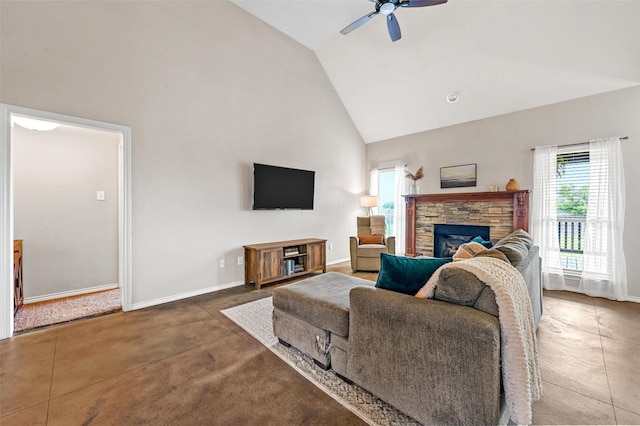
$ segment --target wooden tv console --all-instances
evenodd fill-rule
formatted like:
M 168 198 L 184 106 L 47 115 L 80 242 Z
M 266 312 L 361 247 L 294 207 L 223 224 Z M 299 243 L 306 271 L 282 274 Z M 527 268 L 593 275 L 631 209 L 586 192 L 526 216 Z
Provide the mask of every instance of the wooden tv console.
M 318 271 L 326 272 L 326 240 L 310 238 L 304 239 L 248 245 L 244 245 L 245 253 L 245 283 L 254 283 L 256 289 L 260 289 L 262 285 L 284 280 Z

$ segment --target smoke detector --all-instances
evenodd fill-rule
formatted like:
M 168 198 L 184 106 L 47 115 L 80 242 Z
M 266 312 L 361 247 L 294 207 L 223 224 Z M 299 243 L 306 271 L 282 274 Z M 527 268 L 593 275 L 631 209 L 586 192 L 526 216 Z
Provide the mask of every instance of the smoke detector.
M 458 93 L 454 92 L 447 94 L 446 98 L 447 102 L 452 103 L 454 103 L 458 101 L 459 97 Z

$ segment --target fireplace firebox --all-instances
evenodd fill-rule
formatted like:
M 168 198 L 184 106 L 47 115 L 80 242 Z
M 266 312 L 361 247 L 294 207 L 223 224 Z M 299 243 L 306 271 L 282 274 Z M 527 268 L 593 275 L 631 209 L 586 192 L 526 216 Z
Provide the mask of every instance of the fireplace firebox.
M 454 255 L 461 244 L 469 242 L 474 238 L 479 236 L 486 240 L 490 239 L 490 226 L 466 225 L 434 224 L 434 241 L 433 256 L 441 258 L 450 258 Z

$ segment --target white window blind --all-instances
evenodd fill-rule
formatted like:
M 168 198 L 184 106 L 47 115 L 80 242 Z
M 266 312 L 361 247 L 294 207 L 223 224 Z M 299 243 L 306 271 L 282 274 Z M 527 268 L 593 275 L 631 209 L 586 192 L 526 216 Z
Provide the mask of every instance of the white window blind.
M 556 188 L 555 192 L 558 223 L 557 228 L 561 259 L 563 269 L 571 271 L 581 271 L 583 266 L 584 234 L 588 200 L 590 164 L 588 151 L 582 150 L 570 152 L 560 153 L 557 157 Z

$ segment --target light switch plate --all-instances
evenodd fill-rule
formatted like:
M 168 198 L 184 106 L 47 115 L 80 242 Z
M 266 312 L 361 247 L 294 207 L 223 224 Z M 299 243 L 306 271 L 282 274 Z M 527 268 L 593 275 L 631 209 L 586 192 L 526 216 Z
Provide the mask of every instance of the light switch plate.
M 105 201 L 105 191 L 97 191 L 97 195 L 96 197 L 97 201 Z

